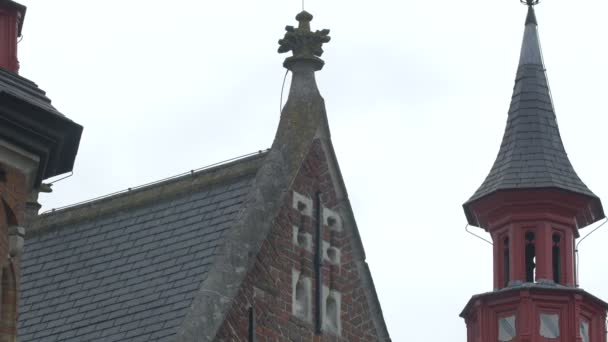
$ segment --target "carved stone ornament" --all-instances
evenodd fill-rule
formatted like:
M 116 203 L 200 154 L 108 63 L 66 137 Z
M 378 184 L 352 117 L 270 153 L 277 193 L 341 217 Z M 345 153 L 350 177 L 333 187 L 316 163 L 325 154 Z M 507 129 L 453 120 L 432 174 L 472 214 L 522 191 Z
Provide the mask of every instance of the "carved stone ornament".
M 299 24 L 297 29 L 292 26 L 287 26 L 284 38 L 279 40 L 279 53 L 293 52 L 293 56 L 286 59 L 284 64 L 286 68 L 291 69 L 291 65 L 298 60 L 308 60 L 313 61 L 318 65 L 318 69 L 321 69 L 324 63 L 319 57 L 323 54 L 323 50 L 322 45 L 329 42 L 331 38 L 327 35 L 331 32 L 327 29 L 313 32 L 310 29 L 310 22 L 314 17 L 304 10 L 295 17 Z
M 20 256 L 23 250 L 25 234 L 25 228 L 20 226 L 10 226 L 9 229 L 9 253 L 10 257 L 16 257 Z

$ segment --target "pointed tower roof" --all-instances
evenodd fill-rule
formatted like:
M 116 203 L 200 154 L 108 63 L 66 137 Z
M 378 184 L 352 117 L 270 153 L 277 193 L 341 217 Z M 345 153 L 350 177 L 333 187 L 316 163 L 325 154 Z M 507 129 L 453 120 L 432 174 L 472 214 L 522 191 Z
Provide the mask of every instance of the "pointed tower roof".
M 604 217 L 602 206 L 599 199 L 579 178 L 569 160 L 563 144 L 558 127 L 555 112 L 547 79 L 540 46 L 534 5 L 537 1 L 527 0 L 528 12 L 518 68 L 504 136 L 495 162 L 488 176 L 476 192 L 463 206 L 470 224 L 476 225 L 470 206 L 476 201 L 497 191 L 550 188 L 572 192 L 589 197 L 592 201 L 591 223 Z

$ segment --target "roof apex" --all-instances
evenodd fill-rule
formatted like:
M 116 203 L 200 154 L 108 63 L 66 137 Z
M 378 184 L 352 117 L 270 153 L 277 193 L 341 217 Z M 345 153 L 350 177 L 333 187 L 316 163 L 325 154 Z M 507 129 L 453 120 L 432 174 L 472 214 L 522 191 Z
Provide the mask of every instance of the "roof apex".
M 537 25 L 537 21 L 535 13 L 534 6 L 532 5 L 528 5 L 528 12 L 526 20 L 526 25 L 533 24 L 533 25 Z
M 311 32 L 310 23 L 313 19 L 313 15 L 305 11 L 301 11 L 295 18 L 299 23 L 298 27 L 286 26 L 286 32 L 284 38 L 279 40 L 279 46 L 278 53 L 293 52 L 293 56 L 286 59 L 283 65 L 288 69 L 293 71 L 294 65 L 302 63 L 314 65 L 315 71 L 322 69 L 324 62 L 320 57 L 323 53 L 322 45 L 330 41 L 331 38 L 328 35 L 330 31 L 327 28 L 320 31 Z
M 275 150 L 283 155 L 284 162 L 288 169 L 295 172 L 299 167 L 314 138 L 319 134 L 329 137 L 329 129 L 324 100 L 320 93 L 316 83 L 315 72 L 321 69 L 325 63 L 319 57 L 323 52 L 322 45 L 330 41 L 329 30 L 311 31 L 309 26 L 313 16 L 307 12 L 303 11 L 296 18 L 299 22 L 298 29 L 287 25 L 285 37 L 279 41 L 279 53 L 293 51 L 293 56 L 286 59 L 283 65 L 293 73 L 288 98 L 282 110 L 279 124 L 271 150 Z
M 528 6 L 528 13 L 526 21 L 520 56 L 519 66 L 528 64 L 532 64 L 544 66 L 538 33 L 536 16 L 533 6 Z
M 593 217 L 596 221 L 602 219 L 604 215 L 600 200 L 579 178 L 569 160 L 560 135 L 542 56 L 533 5 L 539 1 L 527 0 L 528 12 L 517 73 L 505 131 L 498 155 L 488 176 L 472 197 L 463 206 L 470 225 L 478 225 L 472 218 L 472 204 L 498 191 L 507 190 L 550 188 L 559 189 L 587 196 L 597 203 Z

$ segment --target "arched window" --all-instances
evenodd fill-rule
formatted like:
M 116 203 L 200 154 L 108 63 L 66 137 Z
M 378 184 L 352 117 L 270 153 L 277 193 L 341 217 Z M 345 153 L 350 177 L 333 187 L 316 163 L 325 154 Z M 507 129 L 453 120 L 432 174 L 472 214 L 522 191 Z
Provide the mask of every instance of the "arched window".
M 560 234 L 555 233 L 552 237 L 553 242 L 552 255 L 553 275 L 553 279 L 555 283 L 560 283 L 562 279 L 561 260 L 561 238 Z
M 293 277 L 292 310 L 292 314 L 297 317 L 301 319 L 306 321 L 310 321 L 312 317 L 311 292 L 311 278 L 303 276 L 300 272 L 296 270 L 292 270 Z
M 509 242 L 509 238 L 505 237 L 503 241 L 503 271 L 504 287 L 508 286 L 510 279 L 510 263 L 509 259 L 510 257 Z
M 327 297 L 325 298 L 324 309 L 323 326 L 326 331 L 339 335 L 341 334 L 340 310 L 341 296 L 340 292 L 334 291 L 329 291 L 326 287 L 325 289 Z
M 535 255 L 535 234 L 532 232 L 527 232 L 525 235 L 525 260 L 526 278 L 526 282 L 535 282 L 535 268 L 536 264 Z

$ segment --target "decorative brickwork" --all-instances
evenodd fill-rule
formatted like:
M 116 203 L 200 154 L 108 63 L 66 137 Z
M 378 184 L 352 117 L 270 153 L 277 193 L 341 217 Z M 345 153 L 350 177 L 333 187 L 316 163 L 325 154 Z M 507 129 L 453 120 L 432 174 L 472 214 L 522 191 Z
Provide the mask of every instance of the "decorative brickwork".
M 275 225 L 256 258 L 255 263 L 249 272 L 216 338 L 219 341 L 246 341 L 249 327 L 248 308 L 253 305 L 256 313 L 255 328 L 257 341 L 379 341 L 367 297 L 369 289 L 363 288 L 361 278 L 354 253 L 356 238 L 346 222 L 341 229 L 330 229 L 337 221 L 326 219 L 339 214 L 335 184 L 330 175 L 328 163 L 322 144 L 319 140 L 315 140 L 293 184 L 275 221 Z M 324 292 L 329 290 L 333 297 L 328 309 L 323 304 L 325 310 L 340 309 L 338 320 L 330 322 L 334 328 L 330 329 L 326 321 L 323 325 L 323 334 L 315 337 L 315 316 L 317 311 L 315 300 L 316 282 L 314 264 L 316 245 L 311 249 L 303 248 L 294 243 L 294 227 L 313 236 L 313 244 L 315 240 L 316 215 L 305 215 L 306 210 L 299 210 L 293 206 L 294 190 L 297 196 L 301 195 L 314 200 L 317 192 L 321 192 L 322 206 L 331 210 L 331 215 L 321 215 L 323 222 L 323 243 L 340 250 L 340 262 L 334 265 L 325 260 L 322 267 Z M 293 315 L 293 274 L 310 278 L 312 282 L 312 320 L 303 320 Z M 327 301 L 327 292 L 321 298 Z M 341 226 L 344 220 L 339 218 Z

